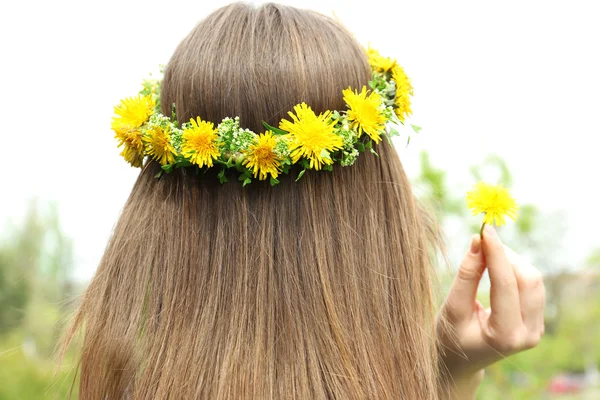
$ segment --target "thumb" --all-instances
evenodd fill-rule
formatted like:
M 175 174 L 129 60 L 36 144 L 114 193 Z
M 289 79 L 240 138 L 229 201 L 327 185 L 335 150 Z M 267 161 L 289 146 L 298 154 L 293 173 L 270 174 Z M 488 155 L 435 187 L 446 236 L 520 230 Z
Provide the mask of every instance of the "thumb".
M 477 291 L 485 266 L 484 256 L 481 250 L 481 240 L 478 234 L 472 236 L 470 248 L 463 259 L 446 301 L 445 307 L 450 319 L 459 319 L 470 318 L 474 309 L 475 305 Z

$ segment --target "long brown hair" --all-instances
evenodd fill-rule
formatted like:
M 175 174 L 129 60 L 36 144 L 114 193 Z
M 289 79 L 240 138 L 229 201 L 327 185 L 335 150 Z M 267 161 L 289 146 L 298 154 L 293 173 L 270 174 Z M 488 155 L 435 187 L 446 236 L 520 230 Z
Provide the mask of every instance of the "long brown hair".
M 395 149 L 384 140 L 376 147 L 379 157 L 367 152 L 351 167 L 334 166 L 333 171 L 308 172 L 296 183 L 297 170 L 282 178 L 276 187 L 257 181 L 243 188 L 232 172 L 229 184 L 220 184 L 213 173 L 197 174 L 191 169 L 181 169 L 156 180 L 157 162 L 146 163 L 135 184 L 96 273 L 77 312 L 66 343 L 81 331 L 80 399 L 437 399 L 438 360 L 434 327 L 430 256 L 432 249 L 429 225 L 414 198 Z M 166 69 L 161 96 L 164 114 L 175 104 L 180 122 L 195 116 L 217 122 L 226 116 L 240 116 L 242 126 L 260 132 L 262 119 L 275 126 L 294 105 L 304 100 L 318 112 L 345 107 L 340 91 L 348 87 L 360 88 L 370 80 L 370 69 L 363 49 L 338 22 L 317 13 L 274 4 L 253 7 L 241 3 L 219 9 L 198 24 L 177 48 Z

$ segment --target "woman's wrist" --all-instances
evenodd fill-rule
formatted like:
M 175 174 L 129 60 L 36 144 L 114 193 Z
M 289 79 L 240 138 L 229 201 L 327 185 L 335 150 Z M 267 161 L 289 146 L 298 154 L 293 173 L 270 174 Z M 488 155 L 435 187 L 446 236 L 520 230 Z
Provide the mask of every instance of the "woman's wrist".
M 474 400 L 478 389 L 484 378 L 484 370 L 482 369 L 470 374 L 456 377 L 452 376 L 448 378 L 448 381 L 446 386 L 447 392 L 441 397 L 448 400 Z

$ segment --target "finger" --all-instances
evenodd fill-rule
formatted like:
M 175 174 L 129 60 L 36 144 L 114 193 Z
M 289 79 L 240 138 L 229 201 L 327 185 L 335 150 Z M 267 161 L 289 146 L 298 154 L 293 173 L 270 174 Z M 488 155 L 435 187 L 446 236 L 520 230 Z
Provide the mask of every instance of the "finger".
M 513 267 L 517 281 L 519 291 L 522 317 L 525 324 L 529 332 L 536 334 L 542 332 L 543 328 L 543 314 L 545 303 L 545 291 L 542 274 L 530 263 L 507 246 L 504 246 L 507 256 Z
M 485 267 L 480 238 L 478 235 L 474 235 L 471 240 L 470 248 L 464 257 L 446 300 L 446 308 L 449 313 L 449 318 L 463 319 L 471 316 L 473 311 L 476 298 L 477 289 L 483 272 Z
M 491 312 L 491 308 L 485 308 L 478 300 L 477 303 L 477 311 L 479 318 L 480 322 L 482 321 L 486 321 L 490 316 Z
M 515 274 L 505 253 L 502 243 L 495 230 L 492 226 L 486 225 L 483 236 L 482 247 L 488 270 L 491 282 L 490 295 L 491 312 L 490 321 L 494 328 L 502 328 L 502 330 L 510 330 L 522 324 L 520 300 L 518 286 Z
M 489 308 L 484 308 L 482 304 L 478 301 L 477 302 L 477 314 L 480 325 L 482 330 L 487 330 L 487 328 L 489 324 L 489 320 L 491 313 L 491 309 Z
M 533 348 L 539 343 L 544 332 L 544 317 L 545 295 L 545 290 L 541 273 L 530 264 L 526 264 L 521 268 L 517 265 L 513 266 L 517 271 L 516 275 L 520 292 L 522 317 L 528 333 L 525 348 Z
M 491 310 L 488 306 L 488 308 L 485 308 L 479 300 L 476 300 L 476 305 L 477 313 L 484 316 L 489 317 Z

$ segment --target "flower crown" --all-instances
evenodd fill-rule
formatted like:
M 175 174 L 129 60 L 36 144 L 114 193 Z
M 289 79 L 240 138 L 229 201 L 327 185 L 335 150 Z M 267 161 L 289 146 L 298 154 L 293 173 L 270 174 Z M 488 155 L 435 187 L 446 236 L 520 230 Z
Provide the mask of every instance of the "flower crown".
M 348 109 L 343 111 L 327 111 L 318 115 L 304 102 L 293 107 L 295 112 L 288 112 L 290 119 L 282 119 L 276 128 L 263 121 L 265 132 L 259 134 L 240 127 L 239 117 L 225 118 L 215 127 L 213 122 L 206 121 L 198 117 L 180 125 L 176 122 L 174 105 L 171 119 L 160 113 L 160 79 L 146 79 L 138 96 L 124 99 L 113 109 L 116 115 L 111 122 L 122 151 L 121 156 L 134 167 L 141 167 L 146 156 L 157 161 L 163 166 L 157 177 L 178 167 L 221 168 L 218 176 L 221 183 L 227 182 L 226 171 L 233 167 L 241 173 L 238 179 L 246 185 L 254 179 L 265 180 L 269 177 L 271 185 L 277 184 L 279 175 L 288 173 L 292 165 L 299 164 L 302 168 L 296 180 L 300 179 L 307 169 L 322 170 L 331 170 L 335 162 L 347 167 L 353 164 L 360 153 L 368 150 L 377 155 L 372 145 L 379 143 L 383 135 L 391 143 L 391 137 L 400 134 L 392 126 L 404 123 L 406 117 L 411 114 L 410 101 L 413 89 L 409 79 L 400 65 L 394 59 L 381 56 L 377 50 L 368 47 L 367 54 L 372 70 L 372 79 L 369 83 L 370 90 L 363 86 L 360 92 L 349 88 L 342 91 Z M 417 133 L 420 128 L 411 125 Z

